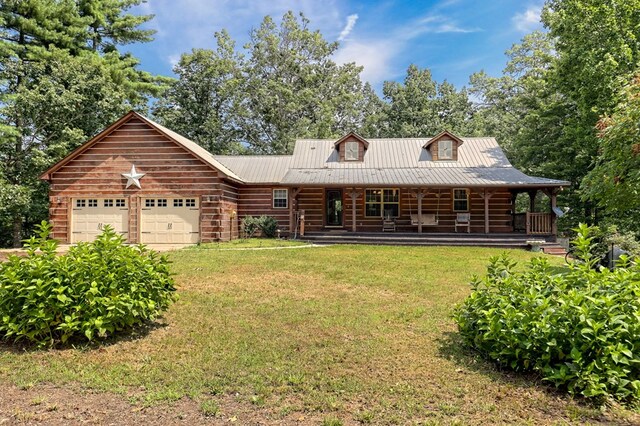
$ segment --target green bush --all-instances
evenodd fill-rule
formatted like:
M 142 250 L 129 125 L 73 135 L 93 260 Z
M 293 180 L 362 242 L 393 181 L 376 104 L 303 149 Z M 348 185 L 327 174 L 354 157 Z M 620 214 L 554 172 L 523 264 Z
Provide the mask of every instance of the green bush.
M 487 276 L 482 279 L 475 278 L 472 284 L 473 292 L 455 311 L 454 317 L 464 341 L 487 358 L 516 371 L 536 371 L 545 380 L 572 393 L 598 399 L 612 398 L 624 402 L 639 402 L 640 391 L 640 266 L 624 257 L 616 270 L 610 272 L 607 268 L 592 269 L 597 259 L 593 253 L 591 229 L 581 224 L 574 245 L 580 260 L 561 273 L 555 273 L 544 258 L 533 259 L 523 272 L 514 271 L 516 265 L 507 255 L 491 258 Z
M 274 238 L 277 234 L 278 224 L 277 220 L 271 216 L 266 216 L 262 215 L 258 220 L 260 229 L 264 237 L 270 238 Z
M 252 238 L 259 229 L 261 232 L 262 236 L 269 238 L 273 238 L 277 235 L 278 223 L 274 217 L 264 215 L 259 217 L 245 216 L 242 222 L 242 225 L 245 238 Z
M 252 238 L 259 229 L 259 219 L 255 217 L 249 216 L 245 216 L 242 221 L 242 227 L 243 233 L 245 238 Z
M 124 245 L 122 236 L 107 226 L 94 242 L 78 244 L 70 248 L 66 255 L 56 255 L 57 242 L 48 238 L 52 227 L 44 221 L 38 228 L 38 236 L 26 240 L 27 257 L 11 256 L 6 263 L 0 263 L 0 336 L 6 339 L 25 340 L 41 345 L 52 345 L 74 338 L 90 340 L 103 338 L 152 320 L 173 301 L 175 289 L 166 258 L 141 245 L 131 246 Z

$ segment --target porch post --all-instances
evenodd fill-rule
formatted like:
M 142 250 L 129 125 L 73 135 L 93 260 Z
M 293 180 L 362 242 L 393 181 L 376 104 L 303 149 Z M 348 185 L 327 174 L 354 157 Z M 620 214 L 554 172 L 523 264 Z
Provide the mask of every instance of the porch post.
M 423 229 L 422 220 L 422 201 L 425 194 L 419 189 L 417 193 L 416 192 L 417 203 L 418 225 L 418 233 L 422 233 Z
M 557 206 L 557 191 L 555 190 L 551 190 L 550 193 L 551 212 L 552 228 L 552 235 L 557 238 L 557 216 L 554 210 Z
M 482 190 L 473 190 L 476 194 L 480 196 L 484 201 L 484 231 L 487 235 L 490 233 L 489 218 L 489 200 L 496 191 L 497 190 L 488 190 L 486 187 Z
M 290 188 L 289 195 L 289 230 L 290 238 L 294 234 L 296 226 L 294 218 L 294 204 L 296 201 L 297 196 L 302 188 Z
M 352 204 L 352 232 L 356 233 L 356 201 L 357 197 L 359 194 L 354 187 L 351 192 L 349 194 L 351 198 Z
M 557 207 L 557 203 L 558 201 L 556 191 L 552 191 L 554 192 L 551 192 L 551 232 L 555 238 L 558 234 L 558 216 L 556 216 L 556 213 L 554 209 Z
M 534 211 L 535 213 L 535 201 L 537 193 L 537 190 L 529 190 L 528 193 L 530 200 L 530 202 L 529 211 L 533 213 Z

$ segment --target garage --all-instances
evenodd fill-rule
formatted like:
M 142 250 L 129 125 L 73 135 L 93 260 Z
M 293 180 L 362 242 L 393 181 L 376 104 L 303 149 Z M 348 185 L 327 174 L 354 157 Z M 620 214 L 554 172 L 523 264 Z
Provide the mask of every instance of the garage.
M 144 198 L 142 202 L 141 215 L 141 243 L 166 243 L 189 244 L 198 243 L 200 239 L 199 225 L 200 219 L 200 207 L 198 198 Z
M 129 211 L 127 199 L 123 198 L 77 198 L 72 201 L 72 216 L 71 243 L 92 241 L 101 233 L 104 225 L 111 225 L 116 231 L 124 236 L 125 240 L 128 240 L 128 221 Z

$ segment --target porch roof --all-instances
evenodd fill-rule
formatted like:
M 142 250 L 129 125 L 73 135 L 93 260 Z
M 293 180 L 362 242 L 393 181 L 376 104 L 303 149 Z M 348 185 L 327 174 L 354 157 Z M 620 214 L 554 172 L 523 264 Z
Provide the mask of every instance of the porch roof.
M 403 168 L 393 169 L 387 168 L 329 169 L 305 168 L 289 169 L 281 181 L 282 184 L 308 186 L 339 185 L 357 185 L 370 186 L 375 185 L 394 186 L 467 187 L 542 187 L 565 186 L 569 183 L 565 181 L 529 176 L 512 167 L 460 167 L 456 168 Z

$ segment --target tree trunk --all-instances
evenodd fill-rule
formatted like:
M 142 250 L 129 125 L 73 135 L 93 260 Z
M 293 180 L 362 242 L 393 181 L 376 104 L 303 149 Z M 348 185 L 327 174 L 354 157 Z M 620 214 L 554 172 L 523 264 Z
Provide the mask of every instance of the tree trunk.
M 14 248 L 18 248 L 22 247 L 22 229 L 23 225 L 22 221 L 22 217 L 18 216 L 17 216 L 13 218 L 13 230 L 12 234 L 13 238 L 13 246 Z

